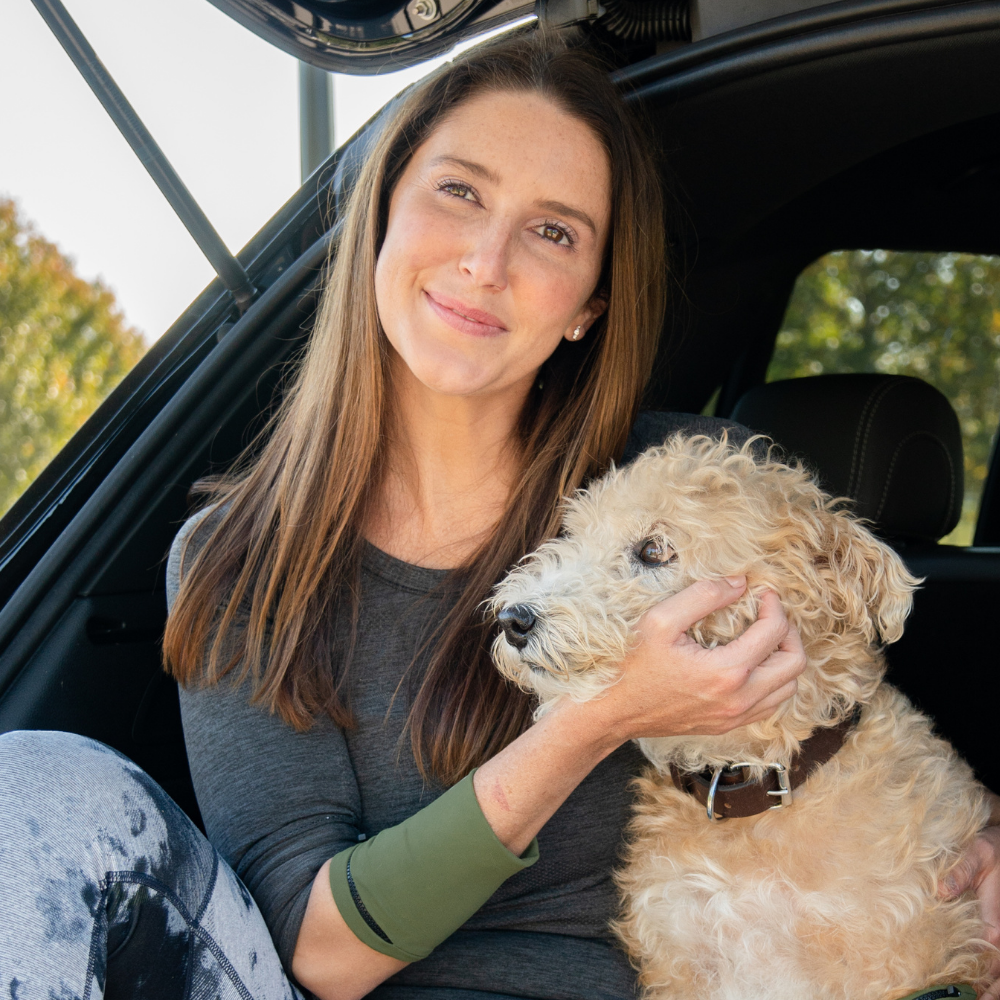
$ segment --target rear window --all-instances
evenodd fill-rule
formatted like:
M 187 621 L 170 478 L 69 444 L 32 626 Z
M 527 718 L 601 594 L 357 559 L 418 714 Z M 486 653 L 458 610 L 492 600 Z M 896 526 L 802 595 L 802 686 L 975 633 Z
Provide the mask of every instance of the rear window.
M 844 250 L 825 255 L 805 269 L 798 278 L 781 327 L 766 378 L 771 381 L 830 373 L 879 373 L 917 376 L 938 388 L 950 401 L 960 421 L 965 458 L 965 494 L 961 521 L 944 543 L 971 545 L 1000 415 L 1000 257 L 957 253 L 900 252 L 885 250 Z

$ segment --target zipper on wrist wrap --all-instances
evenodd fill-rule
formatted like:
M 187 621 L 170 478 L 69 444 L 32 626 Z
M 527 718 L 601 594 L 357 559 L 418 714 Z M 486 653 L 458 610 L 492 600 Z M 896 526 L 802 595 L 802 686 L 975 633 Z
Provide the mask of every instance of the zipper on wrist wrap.
M 358 891 L 351 872 L 350 859 L 348 858 L 346 866 L 346 877 L 352 899 L 359 913 L 366 924 L 379 938 L 389 944 L 393 943 L 388 936 L 372 916 L 365 905 Z

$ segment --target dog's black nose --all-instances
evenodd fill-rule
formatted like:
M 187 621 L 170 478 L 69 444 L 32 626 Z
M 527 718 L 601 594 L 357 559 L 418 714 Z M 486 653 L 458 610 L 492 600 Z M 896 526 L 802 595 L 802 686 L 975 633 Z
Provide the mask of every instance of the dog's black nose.
M 497 617 L 507 641 L 520 650 L 527 645 L 528 636 L 536 622 L 536 617 L 531 608 L 524 605 L 514 605 L 505 607 L 499 611 Z

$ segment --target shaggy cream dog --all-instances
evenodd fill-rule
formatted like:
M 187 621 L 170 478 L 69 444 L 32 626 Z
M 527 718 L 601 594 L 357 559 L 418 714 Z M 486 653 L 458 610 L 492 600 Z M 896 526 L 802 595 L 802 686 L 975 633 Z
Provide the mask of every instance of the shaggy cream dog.
M 735 605 L 701 620 L 690 633 L 704 645 L 729 642 L 755 621 L 761 591 L 773 588 L 801 635 L 808 660 L 795 697 L 768 720 L 721 736 L 687 736 L 639 741 L 652 766 L 640 780 L 626 864 L 618 877 L 624 903 L 616 928 L 639 971 L 647 997 L 699 1000 L 890 1000 L 934 984 L 980 981 L 986 970 L 977 902 L 969 896 L 947 902 L 937 899 L 936 886 L 989 817 L 984 795 L 968 767 L 903 695 L 885 682 L 881 645 L 899 639 L 916 584 L 897 555 L 819 488 L 807 472 L 709 438 L 677 436 L 575 496 L 567 505 L 563 533 L 530 556 L 499 585 L 491 606 L 498 615 L 507 608 L 508 630 L 495 641 L 494 657 L 502 673 L 539 696 L 539 713 L 561 698 L 591 699 L 614 683 L 640 616 L 654 604 L 701 578 L 747 574 L 747 592 Z M 792 803 L 754 816 L 711 823 L 703 804 L 674 786 L 668 765 L 693 773 L 740 760 L 758 780 L 772 763 L 786 764 L 812 731 L 850 719 L 860 707 L 859 720 L 838 753 L 792 792 Z M 510 628 L 511 608 L 522 620 Z

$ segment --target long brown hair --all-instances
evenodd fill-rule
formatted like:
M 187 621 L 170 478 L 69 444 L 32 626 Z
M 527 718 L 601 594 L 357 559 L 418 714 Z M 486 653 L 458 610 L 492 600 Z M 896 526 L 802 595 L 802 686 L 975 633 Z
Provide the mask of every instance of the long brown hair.
M 604 268 L 596 293 L 607 298 L 607 310 L 580 343 L 563 341 L 542 369 L 543 388 L 531 393 L 518 426 L 522 473 L 497 527 L 466 565 L 453 572 L 459 596 L 431 643 L 428 667 L 413 695 L 409 720 L 413 752 L 423 774 L 451 784 L 503 748 L 527 727 L 532 709 L 526 696 L 505 682 L 489 661 L 490 626 L 480 609 L 483 601 L 512 564 L 558 530 L 559 500 L 602 471 L 621 452 L 652 365 L 662 321 L 665 260 L 661 187 L 644 129 L 613 87 L 605 67 L 582 51 L 540 32 L 482 46 L 447 64 L 408 94 L 381 130 L 349 199 L 310 344 L 263 443 L 234 473 L 212 481 L 203 492 L 224 510 L 186 574 L 167 625 L 164 646 L 167 667 L 181 684 L 212 683 L 238 667 L 237 680 L 252 680 L 252 698 L 301 731 L 323 712 L 343 726 L 352 724 L 345 694 L 349 656 L 333 647 L 333 619 L 345 595 L 356 595 L 365 520 L 372 509 L 384 469 L 388 405 L 388 346 L 377 315 L 374 276 L 394 186 L 415 150 L 459 104 L 482 92 L 537 92 L 588 126 L 607 151 L 611 169 L 611 224 Z

